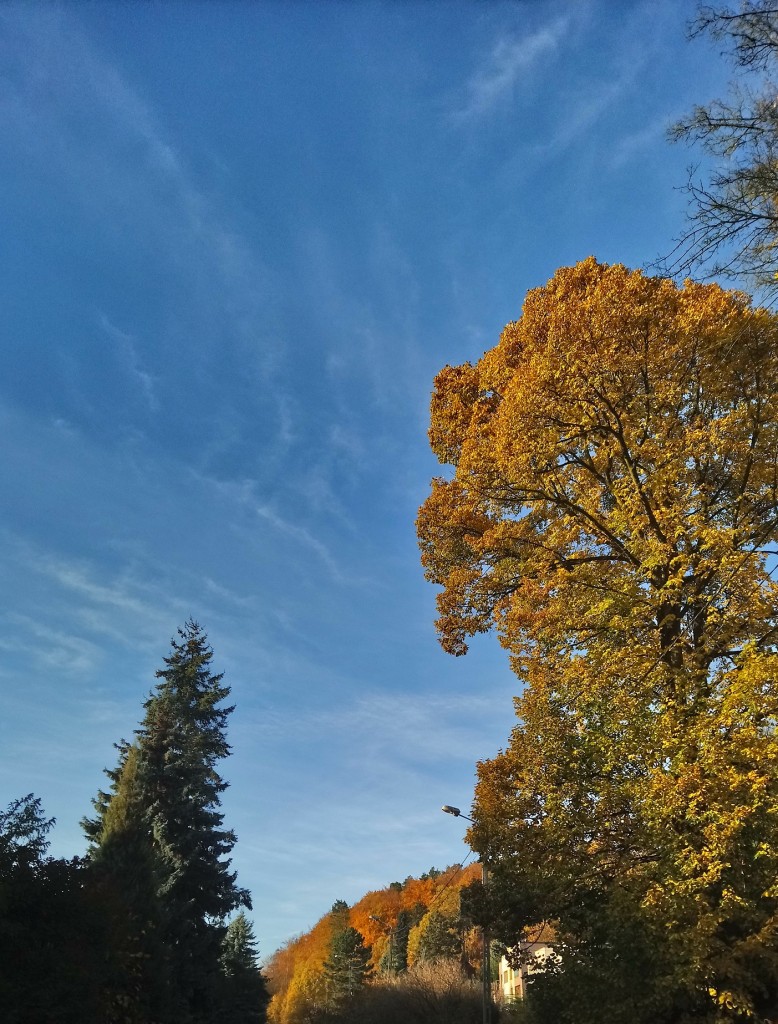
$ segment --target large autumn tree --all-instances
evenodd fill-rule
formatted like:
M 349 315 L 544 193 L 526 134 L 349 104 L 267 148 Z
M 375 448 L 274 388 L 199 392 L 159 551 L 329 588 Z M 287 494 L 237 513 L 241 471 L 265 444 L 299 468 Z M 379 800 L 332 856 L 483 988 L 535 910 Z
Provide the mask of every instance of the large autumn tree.
M 493 864 L 492 910 L 507 942 L 541 918 L 555 919 L 568 978 L 585 978 L 590 1001 L 581 990 L 557 1020 L 726 1020 L 778 1014 L 778 794 L 776 588 L 770 573 L 778 526 L 778 319 L 737 293 L 689 282 L 683 286 L 589 258 L 528 294 L 521 315 L 477 364 L 445 368 L 435 379 L 430 434 L 433 450 L 450 472 L 435 481 L 418 517 L 418 529 L 426 577 L 440 586 L 438 630 L 445 650 L 463 655 L 469 636 L 495 628 L 524 687 L 517 701 L 518 721 L 507 750 L 480 766 L 471 841 Z

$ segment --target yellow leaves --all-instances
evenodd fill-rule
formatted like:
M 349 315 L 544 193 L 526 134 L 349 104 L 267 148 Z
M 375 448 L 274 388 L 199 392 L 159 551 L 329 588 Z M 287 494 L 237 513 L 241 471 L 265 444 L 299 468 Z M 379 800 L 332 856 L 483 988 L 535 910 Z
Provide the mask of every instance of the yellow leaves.
M 742 1014 L 747 1017 L 752 1017 L 753 1005 L 751 1001 L 744 1001 L 738 998 L 735 993 L 727 990 L 720 990 L 712 986 L 708 988 L 708 993 L 713 1000 L 721 1007 Z
M 616 877 L 651 921 L 665 925 L 697 980 L 705 969 L 722 1007 L 749 1007 L 747 956 L 777 956 L 774 920 L 778 911 L 778 667 L 778 587 L 769 576 L 766 551 L 778 538 L 778 317 L 715 285 L 673 282 L 587 259 L 528 294 L 521 315 L 474 367 L 447 368 L 436 382 L 431 433 L 439 456 L 453 467 L 453 480 L 435 482 L 417 523 L 427 577 L 440 585 L 438 626 L 445 649 L 464 654 L 468 635 L 494 627 L 525 684 L 509 749 L 479 767 L 474 841 L 510 862 L 533 866 L 544 898 L 573 901 L 576 884 L 588 892 Z M 553 864 L 560 884 L 555 890 L 545 877 Z
M 678 643 L 691 622 L 683 623 L 685 595 L 705 601 L 739 557 L 734 574 L 760 588 L 758 558 L 747 553 L 755 537 L 763 544 L 777 532 L 769 523 L 769 497 L 778 498 L 776 467 L 778 460 L 778 320 L 764 310 L 752 310 L 742 295 L 688 282 L 683 287 L 618 266 L 606 267 L 591 258 L 574 267 L 561 269 L 546 286 L 528 293 L 520 320 L 507 326 L 498 344 L 474 366 L 448 367 L 437 377 L 430 434 L 437 454 L 456 468 L 453 481 L 436 481 L 417 523 L 427 576 L 444 588 L 440 629 L 444 645 L 460 654 L 467 631 L 481 631 L 490 620 L 517 657 L 533 628 L 522 593 L 524 582 L 554 579 L 556 604 L 565 609 L 578 648 L 610 621 L 618 633 L 629 616 L 664 620 L 664 642 Z M 548 601 L 539 602 L 537 626 L 548 621 Z M 602 600 L 595 607 L 590 598 L 599 588 Z
M 432 412 L 429 438 L 432 449 L 442 463 L 455 463 L 458 459 L 462 444 L 471 423 L 473 412 L 479 393 L 478 372 L 468 363 L 457 367 L 446 366 L 436 377 L 432 401 Z

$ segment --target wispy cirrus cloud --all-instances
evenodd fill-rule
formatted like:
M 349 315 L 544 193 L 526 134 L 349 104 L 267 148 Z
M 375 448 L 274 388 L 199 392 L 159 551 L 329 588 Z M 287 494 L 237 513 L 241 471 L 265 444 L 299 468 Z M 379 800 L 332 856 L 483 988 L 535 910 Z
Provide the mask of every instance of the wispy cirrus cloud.
M 673 120 L 670 116 L 663 115 L 642 126 L 636 131 L 627 133 L 615 142 L 611 156 L 610 165 L 613 169 L 620 169 L 631 161 L 639 158 L 651 147 L 656 145 L 666 134 L 669 126 Z
M 561 16 L 528 35 L 503 35 L 498 38 L 483 65 L 476 70 L 467 83 L 463 101 L 454 112 L 454 120 L 465 120 L 488 113 L 503 99 L 511 93 L 524 77 L 538 67 L 543 60 L 547 60 L 556 53 L 569 28 L 570 20 L 569 16 Z
M 7 616 L 5 623 L 7 630 L 0 638 L 0 651 L 16 657 L 23 656 L 39 666 L 42 670 L 72 677 L 79 677 L 94 672 L 101 660 L 102 653 L 96 644 L 71 632 L 54 628 L 27 615 L 12 613 Z
M 326 567 L 334 580 L 338 582 L 351 582 L 343 572 L 337 560 L 327 546 L 304 527 L 285 519 L 270 507 L 266 505 L 257 505 L 255 509 L 257 515 L 272 526 L 276 530 L 302 545 L 314 553 Z
M 4 530 L 0 534 L 0 567 L 10 581 L 14 581 L 25 575 L 27 583 L 27 601 L 14 607 L 8 602 L 0 602 L 0 621 L 7 627 L 3 642 L 7 651 L 35 653 L 37 662 L 59 668 L 71 675 L 88 674 L 96 668 L 99 655 L 106 643 L 118 642 L 120 646 L 154 652 L 160 644 L 160 624 L 182 621 L 190 609 L 151 576 L 143 578 L 127 566 L 118 571 L 100 567 L 84 559 L 65 556 L 13 532 Z
M 130 334 L 123 331 L 114 324 L 105 313 L 98 313 L 98 325 L 104 333 L 117 347 L 121 353 L 128 374 L 141 391 L 149 407 L 153 410 L 158 408 L 159 404 L 155 392 L 155 378 L 143 368 L 137 346 L 136 339 Z
M 119 65 L 111 62 L 83 31 L 77 14 L 58 6 L 8 4 L 0 13 L 0 132 L 15 164 L 46 181 L 45 193 L 55 197 L 63 209 L 78 208 L 80 225 L 93 225 L 121 257 L 142 258 L 143 274 L 164 284 L 157 307 L 151 301 L 130 314 L 99 300 L 98 328 L 122 349 L 116 354 L 143 395 L 146 408 L 164 412 L 169 403 L 155 404 L 161 392 L 174 390 L 181 369 L 172 354 L 181 336 L 188 338 L 187 375 L 196 388 L 209 389 L 219 356 L 225 351 L 238 353 L 248 377 L 271 387 L 257 387 L 251 397 L 252 410 L 263 418 L 268 444 L 286 445 L 294 427 L 289 421 L 293 411 L 276 377 L 284 355 L 283 334 L 273 329 L 273 302 L 278 289 L 256 240 L 242 229 L 241 211 L 219 185 L 220 176 L 193 169 L 193 157 L 180 133 L 133 85 Z M 72 352 L 73 379 L 80 379 L 80 353 Z M 218 438 L 220 415 L 212 413 L 211 430 Z M 142 408 L 124 411 L 143 421 Z
M 578 140 L 595 125 L 618 100 L 634 80 L 638 72 L 637 65 L 597 86 L 590 85 L 588 93 L 582 97 L 571 98 L 569 103 L 564 105 L 564 116 L 557 119 L 546 138 L 529 148 L 528 152 L 543 158 L 556 156 Z

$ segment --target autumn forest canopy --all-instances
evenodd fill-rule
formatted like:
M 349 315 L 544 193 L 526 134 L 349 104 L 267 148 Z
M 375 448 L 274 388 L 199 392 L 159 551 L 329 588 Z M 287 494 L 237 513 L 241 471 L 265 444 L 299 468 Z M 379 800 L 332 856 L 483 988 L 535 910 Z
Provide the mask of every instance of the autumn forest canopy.
M 772 74 L 778 50 L 778 3 L 742 2 L 737 9 L 701 7 L 695 29 L 720 41 L 736 64 L 762 82 L 691 113 L 672 133 L 702 145 L 715 163 L 709 178 L 689 180 L 689 224 L 662 269 L 633 269 L 587 257 L 527 293 L 518 317 L 480 358 L 439 370 L 431 398 L 429 443 L 441 466 L 416 521 L 423 573 L 436 588 L 440 645 L 454 657 L 466 656 L 473 636 L 494 633 L 515 675 L 515 716 L 506 726 L 506 747 L 479 763 L 468 840 L 480 863 L 452 865 L 369 892 L 351 906 L 338 898 L 316 924 L 259 963 L 249 895 L 230 864 L 237 839 L 221 809 L 232 705 L 203 628 L 190 619 L 177 631 L 130 740 L 117 738 L 115 760 L 83 826 L 87 854 L 70 860 L 48 856 L 50 821 L 35 794 L 18 797 L 0 815 L 0 1017 L 11 1024 L 464 1024 L 492 1018 L 521 1024 L 737 1024 L 778 1022 L 778 396 L 778 315 L 771 308 L 778 271 L 778 123 Z M 521 1002 L 504 1001 L 489 970 L 502 957 L 525 981 Z M 533 955 L 531 935 L 547 935 L 551 954 Z

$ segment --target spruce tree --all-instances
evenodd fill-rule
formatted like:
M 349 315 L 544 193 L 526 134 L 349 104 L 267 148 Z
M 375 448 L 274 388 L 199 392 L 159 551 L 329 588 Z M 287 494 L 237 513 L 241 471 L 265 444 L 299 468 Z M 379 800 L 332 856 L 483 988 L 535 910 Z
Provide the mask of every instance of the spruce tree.
M 157 894 L 165 872 L 159 854 L 154 846 L 146 818 L 138 781 L 141 752 L 138 744 L 119 744 L 121 769 L 107 774 L 113 778 L 113 795 L 100 794 L 95 804 L 102 803 L 102 810 L 94 820 L 84 824 L 95 836 L 95 846 L 91 855 L 92 884 L 100 896 L 110 922 L 108 961 L 111 973 L 107 998 L 116 1019 L 124 1024 L 146 1024 L 158 1021 L 173 1021 L 185 1008 L 173 983 L 170 951 L 165 941 L 167 908 Z
M 5 1024 L 106 1024 L 110 1010 L 103 997 L 106 976 L 107 918 L 102 903 L 90 887 L 83 860 L 48 857 L 48 834 L 55 820 L 44 817 L 40 799 L 29 794 L 0 811 L 0 1020 Z
M 335 1005 L 355 995 L 363 986 L 371 974 L 370 961 L 370 947 L 365 946 L 362 936 L 355 928 L 346 925 L 336 928 L 330 941 L 328 957 L 324 964 L 324 975 L 327 985 L 328 1001 Z
M 229 924 L 222 943 L 221 966 L 224 979 L 224 995 L 221 1001 L 221 1020 L 234 1024 L 261 1024 L 265 1019 L 265 1009 L 269 1000 L 265 980 L 259 968 L 256 941 L 251 923 L 241 911 Z
M 448 916 L 437 910 L 433 910 L 428 913 L 419 941 L 417 958 L 421 961 L 432 961 L 453 957 L 461 952 L 462 940 L 457 925 L 456 919 Z
M 145 714 L 133 744 L 119 744 L 119 766 L 107 773 L 112 782 L 111 793 L 100 793 L 95 801 L 96 817 L 83 824 L 95 847 L 91 856 L 96 866 L 117 877 L 122 898 L 135 893 L 141 906 L 136 907 L 141 937 L 147 936 L 150 922 L 145 904 L 148 883 L 153 884 L 157 918 L 155 930 L 161 943 L 161 974 L 168 977 L 169 1004 L 156 1015 L 161 1020 L 208 1022 L 217 1018 L 223 989 L 220 962 L 225 918 L 240 906 L 250 907 L 249 892 L 238 887 L 228 856 L 236 841 L 235 833 L 224 828 L 219 798 L 227 786 L 217 771 L 217 764 L 231 752 L 226 739 L 226 722 L 233 708 L 220 706 L 230 691 L 210 669 L 213 654 L 199 624 L 189 620 L 178 633 L 164 667 L 157 672 L 158 684 L 144 704 Z M 152 952 L 147 945 L 137 951 L 147 960 Z
M 408 966 L 408 942 L 410 930 L 421 921 L 426 912 L 425 904 L 417 903 L 413 909 L 406 908 L 399 911 L 391 942 L 387 944 L 386 949 L 381 959 L 379 967 L 382 974 L 397 974 L 405 971 Z

